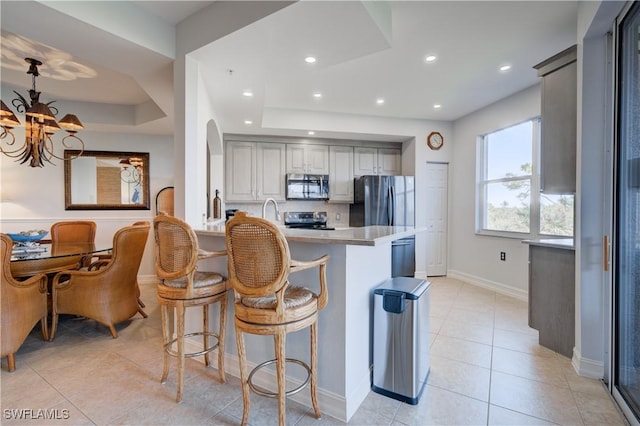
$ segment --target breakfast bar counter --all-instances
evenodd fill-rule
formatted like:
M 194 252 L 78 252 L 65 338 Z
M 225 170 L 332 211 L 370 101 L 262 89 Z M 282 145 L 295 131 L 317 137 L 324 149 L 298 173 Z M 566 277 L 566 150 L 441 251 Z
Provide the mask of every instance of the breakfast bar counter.
M 298 242 L 324 244 L 336 244 L 355 245 L 374 246 L 379 245 L 414 235 L 420 230 L 414 227 L 404 226 L 366 226 L 363 227 L 336 228 L 332 230 L 304 229 L 294 229 L 282 227 L 282 231 L 289 243 L 294 242 Z M 197 235 L 202 236 L 213 236 L 224 237 L 225 229 L 224 223 L 204 226 L 200 229 L 194 229 Z
M 370 389 L 370 367 L 372 363 L 371 345 L 373 289 L 391 277 L 391 242 L 424 231 L 422 228 L 405 227 L 369 226 L 365 227 L 328 230 L 292 229 L 281 228 L 289 244 L 292 258 L 301 261 L 316 259 L 324 255 L 331 256 L 327 268 L 327 280 L 329 297 L 328 306 L 319 313 L 318 340 L 318 398 L 322 412 L 347 422 L 368 394 Z M 220 250 L 225 248 L 224 223 L 194 228 L 201 248 L 207 250 Z M 249 368 L 274 357 L 273 340 L 262 336 L 247 336 L 247 347 L 254 349 L 247 354 Z M 227 334 L 225 367 L 229 374 L 239 377 L 233 318 L 233 307 L 230 301 Z M 309 332 L 302 331 L 290 334 L 287 338 L 287 357 L 309 360 Z M 315 292 L 319 291 L 318 269 L 296 272 L 290 276 L 292 284 L 306 286 Z M 307 375 L 297 367 L 287 368 L 287 389 L 300 385 Z M 202 261 L 201 270 L 226 271 L 226 257 Z M 254 379 L 258 385 L 270 387 L 275 381 L 274 372 L 264 369 Z M 311 407 L 309 392 L 303 391 L 290 398 Z M 189 323 L 200 324 L 199 313 L 195 309 Z

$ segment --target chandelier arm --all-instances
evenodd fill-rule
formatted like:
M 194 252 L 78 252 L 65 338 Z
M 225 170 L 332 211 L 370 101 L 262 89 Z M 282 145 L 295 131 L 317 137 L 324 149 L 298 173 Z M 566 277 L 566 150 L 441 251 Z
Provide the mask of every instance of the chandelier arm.
M 130 169 L 125 167 L 125 169 L 121 171 L 121 180 L 128 184 L 134 184 L 139 185 L 142 183 L 143 177 L 141 170 L 138 169 L 138 167 L 133 167 Z
M 50 159 L 53 157 L 57 159 L 65 161 L 69 161 L 77 158 L 83 154 L 84 148 L 84 142 L 78 137 L 74 134 L 69 134 L 63 138 L 61 142 L 65 149 L 70 149 L 75 148 L 67 142 L 68 138 L 75 139 L 80 143 L 79 153 L 77 155 L 71 156 L 68 158 L 61 157 L 55 154 L 53 146 L 54 142 L 49 135 L 47 136 L 44 142 L 44 147 L 49 156 L 46 160 L 51 163 Z
M 51 160 L 52 157 L 62 159 L 56 155 L 53 150 L 53 145 L 54 143 L 50 136 L 51 135 L 46 135 L 43 139 L 41 153 L 44 160 L 51 164 L 56 165 Z
M 12 104 L 16 109 L 19 113 L 24 114 L 29 108 L 29 104 L 27 100 L 21 95 L 16 91 L 13 92 L 19 97 L 12 100 Z
M 6 149 L 15 144 L 15 135 L 10 131 L 2 127 L 2 131 L 0 134 L 0 140 L 5 140 L 9 135 L 12 139 L 3 143 L 5 144 L 0 144 L 0 152 L 10 157 L 16 157 L 20 156 L 20 151 L 24 150 L 25 146 L 24 145 L 17 147 L 16 145 L 15 149 Z

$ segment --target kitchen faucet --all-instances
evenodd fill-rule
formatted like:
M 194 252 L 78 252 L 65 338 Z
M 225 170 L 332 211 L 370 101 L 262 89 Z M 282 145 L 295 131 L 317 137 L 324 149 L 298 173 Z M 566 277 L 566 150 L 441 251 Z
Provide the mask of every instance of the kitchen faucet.
M 281 220 L 281 217 L 278 205 L 275 199 L 273 198 L 267 198 L 264 202 L 262 208 L 262 218 L 266 218 L 266 209 L 268 202 L 272 202 L 274 206 L 276 215 L 276 220 L 279 221 Z

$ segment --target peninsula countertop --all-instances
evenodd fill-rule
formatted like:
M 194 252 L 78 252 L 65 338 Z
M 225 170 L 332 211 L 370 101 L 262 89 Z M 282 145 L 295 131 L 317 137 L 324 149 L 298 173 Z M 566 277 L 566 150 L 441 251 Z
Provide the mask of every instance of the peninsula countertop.
M 574 238 L 549 238 L 547 239 L 539 239 L 523 240 L 522 242 L 526 244 L 545 247 L 558 248 L 562 249 L 575 250 L 574 242 Z
M 288 228 L 281 226 L 284 235 L 288 241 L 312 243 L 374 246 L 395 240 L 412 236 L 420 232 L 426 231 L 425 227 L 399 226 L 374 226 L 337 228 L 333 230 L 299 229 Z M 224 237 L 225 233 L 225 222 L 203 225 L 193 228 L 197 236 L 213 236 Z

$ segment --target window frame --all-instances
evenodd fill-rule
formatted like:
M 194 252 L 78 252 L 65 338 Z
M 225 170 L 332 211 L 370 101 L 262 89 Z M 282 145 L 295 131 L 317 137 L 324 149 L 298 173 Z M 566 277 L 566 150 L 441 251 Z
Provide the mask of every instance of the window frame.
M 573 238 L 575 234 L 575 194 L 566 194 L 574 196 L 573 217 L 573 235 L 569 236 L 546 234 L 540 232 L 541 224 L 540 159 L 541 131 L 541 116 L 536 116 L 486 133 L 478 136 L 476 146 L 477 150 L 476 155 L 477 164 L 476 185 L 476 218 L 475 231 L 476 235 L 500 237 L 524 240 L 538 238 Z M 510 178 L 487 179 L 488 173 L 488 154 L 487 143 L 489 135 L 527 122 L 532 122 L 532 140 L 531 175 L 527 175 Z M 489 184 L 496 183 L 522 180 L 529 177 L 531 186 L 530 195 L 529 232 L 501 231 L 486 228 L 487 214 L 487 189 Z

